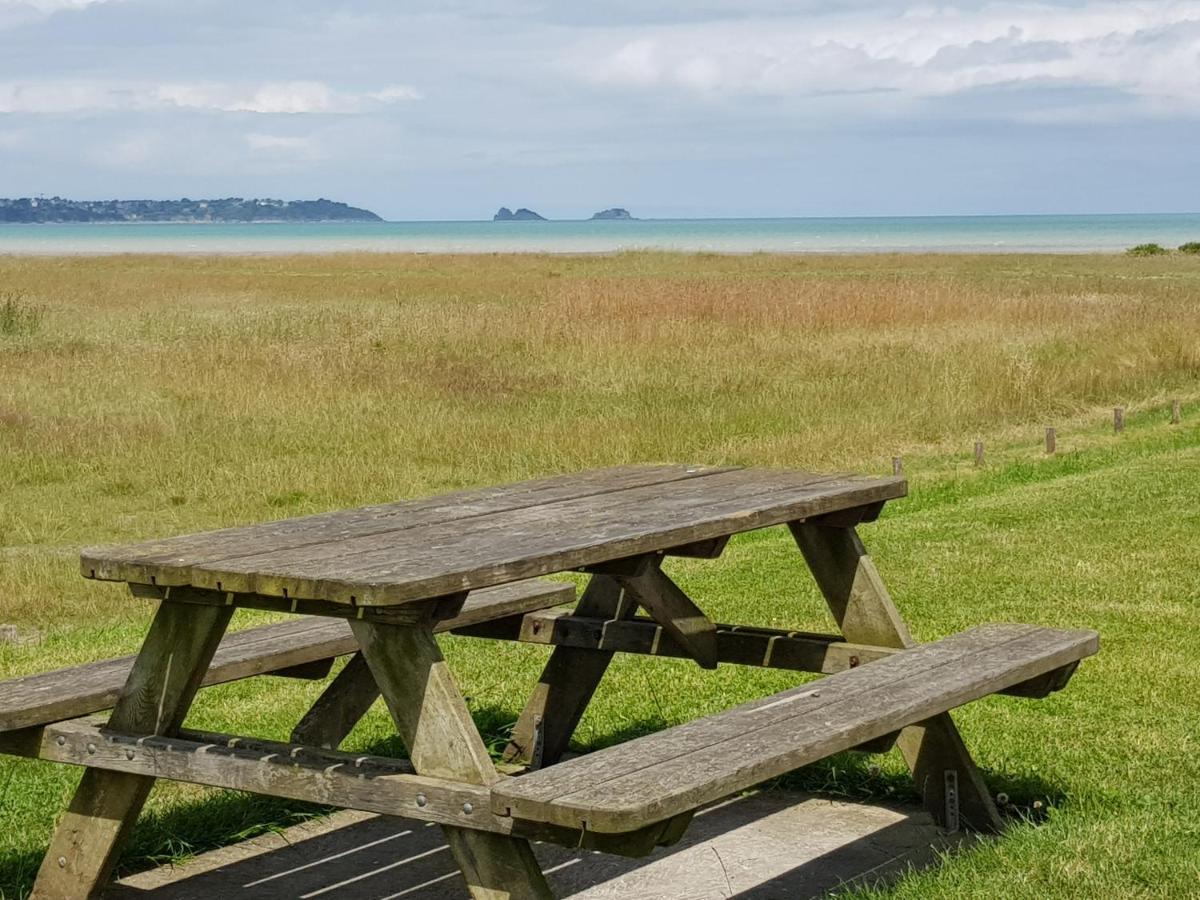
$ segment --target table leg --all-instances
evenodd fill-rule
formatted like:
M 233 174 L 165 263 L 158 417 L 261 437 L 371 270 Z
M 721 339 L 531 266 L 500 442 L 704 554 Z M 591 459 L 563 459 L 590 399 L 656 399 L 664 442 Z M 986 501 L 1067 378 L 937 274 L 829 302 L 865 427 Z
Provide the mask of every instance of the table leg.
M 567 749 L 570 739 L 614 655 L 611 651 L 558 646 L 554 649 L 530 698 L 513 730 L 512 736 L 503 756 L 505 761 L 539 767 L 556 763 Z M 612 576 L 601 574 L 592 575 L 573 614 L 608 620 L 631 617 L 637 608 Z
M 109 720 L 111 728 L 128 733 L 170 735 L 178 730 L 218 646 L 233 612 L 232 607 L 202 607 L 164 602 L 158 608 L 146 638 Z M 154 782 L 154 778 L 89 768 L 85 773 L 65 815 L 60 820 L 32 890 L 32 900 L 73 900 L 94 895 L 105 887 L 124 841 L 128 836 Z
M 437 646 L 430 627 L 386 624 L 353 619 L 350 623 L 418 774 L 486 785 L 500 778 L 471 717 L 465 702 Z M 470 829 L 444 826 L 444 833 L 475 900 L 548 900 L 553 897 L 527 840 Z
M 329 749 L 337 749 L 381 694 L 363 654 L 359 652 L 354 654 L 297 725 L 291 735 L 291 742 Z
M 846 640 L 887 647 L 909 647 L 915 644 L 855 529 L 793 522 L 791 530 Z M 996 832 L 1003 824 L 986 786 L 948 712 L 902 730 L 897 742 L 929 812 L 942 827 L 955 827 L 957 820 L 977 831 Z

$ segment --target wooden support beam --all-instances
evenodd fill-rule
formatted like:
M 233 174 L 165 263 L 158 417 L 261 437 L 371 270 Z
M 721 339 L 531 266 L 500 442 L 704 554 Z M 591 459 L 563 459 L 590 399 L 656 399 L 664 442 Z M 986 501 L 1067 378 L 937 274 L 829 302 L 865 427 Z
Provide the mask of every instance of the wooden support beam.
M 641 574 L 634 576 L 614 576 L 618 584 L 663 627 L 668 634 L 703 668 L 716 669 L 718 662 L 718 654 L 715 624 L 695 604 L 660 568 L 660 558 Z
M 292 731 L 291 740 L 295 743 L 335 750 L 349 734 L 378 698 L 379 690 L 363 654 L 355 653 Z
M 439 650 L 430 627 L 409 627 L 353 619 L 350 624 L 418 774 L 488 787 L 500 779 L 463 698 Z M 527 840 L 444 824 L 444 833 L 473 898 L 480 900 L 554 900 Z M 474 815 L 474 804 L 463 812 Z
M 112 713 L 111 723 L 115 729 L 139 733 L 170 735 L 178 729 L 202 681 L 234 610 L 229 607 L 198 608 L 164 602 L 158 609 L 142 647 Z M 71 900 L 95 895 L 105 887 L 124 841 L 128 836 L 155 780 L 152 775 L 87 769 L 68 808 L 59 821 L 30 896 L 36 900 Z
M 690 654 L 657 622 L 645 617 L 617 620 L 573 615 L 566 611 L 555 610 L 504 619 L 456 629 L 453 634 L 574 648 L 675 658 L 690 658 Z M 724 663 L 830 674 L 893 655 L 896 649 L 849 643 L 839 636 L 721 624 L 716 626 L 717 660 Z
M 833 528 L 793 522 L 789 527 L 843 634 L 848 640 L 898 648 L 914 647 L 914 642 L 860 538 L 852 528 Z M 929 812 L 942 827 L 956 826 L 959 821 L 980 832 L 998 832 L 1002 826 L 999 813 L 948 712 L 901 730 L 898 744 Z
M 532 694 L 515 726 L 503 756 L 504 761 L 536 768 L 557 762 L 568 747 L 570 739 L 614 655 L 611 651 L 563 646 L 555 649 L 547 663 Z M 636 612 L 636 604 L 612 577 L 598 574 L 592 576 L 572 615 L 617 620 L 630 617 Z
M 454 616 L 466 600 L 466 592 L 444 597 L 392 607 L 357 606 L 320 600 L 300 599 L 248 593 L 235 593 L 188 586 L 163 586 L 130 584 L 131 593 L 137 597 L 193 605 L 254 609 L 282 613 L 384 622 L 399 625 L 412 625 Z
M 656 622 L 645 617 L 616 620 L 574 615 L 569 610 L 546 610 L 453 629 L 455 635 L 592 650 L 674 658 L 689 658 L 689 654 Z M 903 652 L 897 648 L 847 642 L 842 636 L 748 626 L 716 624 L 719 663 L 828 674 L 834 674 Z M 1064 687 L 1075 669 L 1075 664 L 999 692 L 1011 696 L 1041 698 Z M 890 748 L 894 740 L 881 748 L 878 753 Z

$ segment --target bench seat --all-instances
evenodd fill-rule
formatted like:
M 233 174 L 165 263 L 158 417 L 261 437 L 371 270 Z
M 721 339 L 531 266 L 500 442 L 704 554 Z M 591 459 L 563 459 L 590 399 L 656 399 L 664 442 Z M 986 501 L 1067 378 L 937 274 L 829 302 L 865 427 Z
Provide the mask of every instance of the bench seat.
M 624 833 L 683 814 L 768 780 L 982 697 L 1059 670 L 1069 671 L 1083 658 L 1098 651 L 1098 635 L 1089 630 L 1062 630 L 1023 625 L 985 625 L 701 719 L 497 783 L 491 791 L 493 813 L 515 818 L 602 833 Z
M 307 617 L 226 634 L 216 652 L 203 684 L 209 686 L 258 675 L 280 673 L 358 651 L 358 644 L 344 619 Z M 0 682 L 0 733 L 88 715 L 113 707 L 133 664 L 134 656 L 125 656 Z M 458 615 L 437 624 L 436 632 L 569 603 L 575 598 L 572 584 L 530 580 L 472 592 Z

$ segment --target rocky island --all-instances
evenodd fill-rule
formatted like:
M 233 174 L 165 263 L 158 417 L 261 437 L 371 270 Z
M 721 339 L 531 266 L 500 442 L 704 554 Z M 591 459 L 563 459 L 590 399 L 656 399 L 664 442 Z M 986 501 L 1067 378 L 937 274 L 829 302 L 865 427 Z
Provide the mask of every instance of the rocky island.
M 591 216 L 591 220 L 632 220 L 634 219 L 626 208 L 610 208 L 595 213 Z
M 545 217 L 527 208 L 518 208 L 515 213 L 507 207 L 501 207 L 493 217 L 493 221 L 546 221 Z
M 38 198 L 0 199 L 0 223 L 99 223 L 122 222 L 226 223 L 239 222 L 375 222 L 384 221 L 373 212 L 326 199 L 290 201 L 271 199 L 228 198 L 204 200 L 115 200 L 77 201 L 58 197 Z

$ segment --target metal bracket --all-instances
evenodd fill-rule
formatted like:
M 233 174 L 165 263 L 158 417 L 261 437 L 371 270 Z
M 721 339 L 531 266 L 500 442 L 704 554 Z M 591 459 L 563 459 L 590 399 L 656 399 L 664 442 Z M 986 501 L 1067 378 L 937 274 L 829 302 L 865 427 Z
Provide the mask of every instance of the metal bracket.
M 535 715 L 534 721 L 533 745 L 530 756 L 529 771 L 540 769 L 542 766 L 545 740 L 545 732 L 542 715 Z
M 950 769 L 944 771 L 945 830 L 949 833 L 957 833 L 960 828 L 960 814 L 958 780 L 958 770 Z

